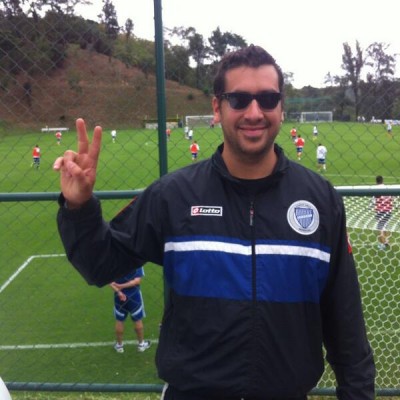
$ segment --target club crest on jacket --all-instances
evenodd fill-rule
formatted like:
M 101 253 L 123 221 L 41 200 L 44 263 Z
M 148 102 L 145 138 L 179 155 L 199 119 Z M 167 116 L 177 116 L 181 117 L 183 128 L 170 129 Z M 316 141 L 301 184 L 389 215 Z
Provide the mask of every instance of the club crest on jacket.
M 292 229 L 298 233 L 304 235 L 310 235 L 318 229 L 319 225 L 319 213 L 317 209 L 311 202 L 304 200 L 300 200 L 293 203 L 289 208 L 287 214 L 287 219 Z

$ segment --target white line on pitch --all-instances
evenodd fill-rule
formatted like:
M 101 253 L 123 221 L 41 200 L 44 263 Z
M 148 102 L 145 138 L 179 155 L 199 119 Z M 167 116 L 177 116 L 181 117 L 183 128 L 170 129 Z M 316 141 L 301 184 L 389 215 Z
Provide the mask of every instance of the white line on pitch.
M 67 348 L 71 349 L 76 348 L 101 347 L 105 347 L 112 346 L 116 343 L 114 342 L 103 342 L 81 343 L 74 343 L 52 344 L 43 344 L 21 345 L 0 345 L 0 350 L 24 350 L 45 349 L 63 349 Z M 123 344 L 132 345 L 137 345 L 139 341 L 135 340 L 126 340 Z M 157 344 L 159 339 L 153 339 L 155 340 L 150 340 L 151 342 Z
M 14 273 L 11 277 L 7 279 L 7 280 L 0 288 L 0 293 L 2 293 L 7 286 L 28 266 L 33 259 L 40 258 L 64 257 L 65 257 L 65 254 L 45 254 L 43 255 L 34 255 L 29 257 Z

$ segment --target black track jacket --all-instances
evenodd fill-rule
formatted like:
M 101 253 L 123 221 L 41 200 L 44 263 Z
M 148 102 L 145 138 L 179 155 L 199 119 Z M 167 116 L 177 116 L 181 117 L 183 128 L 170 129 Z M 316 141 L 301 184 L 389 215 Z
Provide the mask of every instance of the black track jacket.
M 337 394 L 340 399 L 373 399 L 375 370 L 372 351 L 366 336 L 357 275 L 346 233 L 345 211 L 342 200 L 331 184 L 317 174 L 286 158 L 279 147 L 275 146 L 278 162 L 273 173 L 266 178 L 253 181 L 238 180 L 229 174 L 221 156 L 223 144 L 210 159 L 196 163 L 167 175 L 156 181 L 109 223 L 103 221 L 99 202 L 93 197 L 81 210 L 67 210 L 61 195 L 58 225 L 68 258 L 90 284 L 104 285 L 147 261 L 162 265 L 170 293 L 165 309 L 156 360 L 160 378 L 182 391 L 200 394 L 205 398 L 222 397 L 286 398 L 304 395 L 316 386 L 324 370 L 323 345 L 337 380 Z

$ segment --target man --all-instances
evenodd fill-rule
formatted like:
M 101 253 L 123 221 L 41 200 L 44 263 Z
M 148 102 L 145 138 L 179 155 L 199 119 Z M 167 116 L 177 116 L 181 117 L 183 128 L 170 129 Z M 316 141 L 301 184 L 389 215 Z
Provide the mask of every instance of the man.
M 102 285 L 147 261 L 162 265 L 169 290 L 162 323 L 156 359 L 159 377 L 166 382 L 162 400 L 226 400 L 305 399 L 307 394 L 318 382 L 324 370 L 324 343 L 327 357 L 336 375 L 338 398 L 343 399 L 373 399 L 375 370 L 372 352 L 366 334 L 357 275 L 351 250 L 347 240 L 343 202 L 331 185 L 317 174 L 289 160 L 275 143 L 283 118 L 283 73 L 271 55 L 261 48 L 251 45 L 223 57 L 216 74 L 212 104 L 215 122 L 222 125 L 224 140 L 212 157 L 166 175 L 155 182 L 109 223 L 103 221 L 99 202 L 93 195 L 96 168 L 101 144 L 101 127 L 95 127 L 92 143 L 88 141 L 84 120 L 77 120 L 79 152 L 68 151 L 54 162 L 54 169 L 60 171 L 62 192 L 58 217 L 59 230 L 69 259 L 90 284 Z
M 192 160 L 193 162 L 197 161 L 198 155 L 198 153 L 200 149 L 200 147 L 196 141 L 192 141 L 194 142 L 190 145 L 190 149 Z
M 320 143 L 319 143 L 316 151 L 317 163 L 317 169 L 320 171 L 326 171 L 326 160 L 327 148 L 323 145 Z
M 301 136 L 300 134 L 299 134 L 296 139 L 294 143 L 295 143 L 297 155 L 298 160 L 301 160 L 305 143 L 305 141 Z
M 386 130 L 389 136 L 392 136 L 392 125 L 391 120 L 388 120 L 386 123 Z
M 33 161 L 31 165 L 31 167 L 33 167 L 38 170 L 40 167 L 41 150 L 38 144 L 36 144 L 33 149 L 32 151 L 32 155 Z
M 377 196 L 373 198 L 374 202 L 374 206 L 377 224 L 377 230 L 379 231 L 378 242 L 378 249 L 383 250 L 389 248 L 389 241 L 390 233 L 387 229 L 387 226 L 392 216 L 393 204 L 393 196 Z M 376 178 L 376 184 L 379 186 L 384 187 L 384 181 L 382 176 L 378 175 Z
M 144 340 L 144 330 L 143 319 L 145 316 L 144 304 L 140 288 L 141 280 L 144 275 L 143 267 L 142 267 L 109 284 L 114 291 L 114 315 L 116 320 L 115 325 L 116 341 L 114 348 L 119 354 L 124 352 L 123 340 L 124 330 L 124 322 L 129 314 L 133 322 L 138 342 L 138 351 L 142 352 L 149 348 L 152 343 L 148 340 Z
M 112 142 L 114 143 L 116 142 L 117 132 L 115 129 L 111 131 Z
M 58 145 L 62 144 L 61 143 L 62 135 L 61 131 L 57 131 L 55 135 L 57 144 Z
M 317 125 L 314 125 L 313 128 L 313 140 L 316 140 L 318 136 L 318 129 Z
M 294 127 L 293 127 L 290 132 L 291 138 L 293 142 L 295 142 L 297 135 L 297 129 Z

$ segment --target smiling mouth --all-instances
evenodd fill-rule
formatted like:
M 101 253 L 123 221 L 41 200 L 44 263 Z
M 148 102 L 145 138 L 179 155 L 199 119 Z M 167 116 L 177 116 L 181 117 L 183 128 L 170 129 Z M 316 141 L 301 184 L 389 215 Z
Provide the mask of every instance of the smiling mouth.
M 264 126 L 262 127 L 240 127 L 239 129 L 244 135 L 249 136 L 259 136 L 268 128 Z

